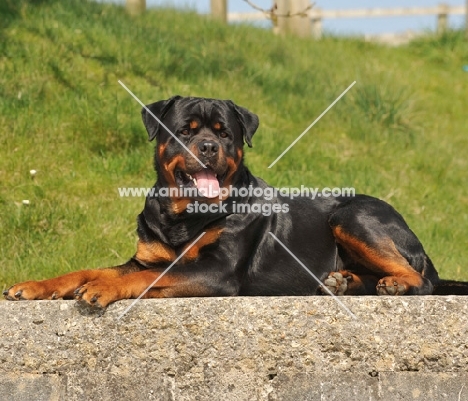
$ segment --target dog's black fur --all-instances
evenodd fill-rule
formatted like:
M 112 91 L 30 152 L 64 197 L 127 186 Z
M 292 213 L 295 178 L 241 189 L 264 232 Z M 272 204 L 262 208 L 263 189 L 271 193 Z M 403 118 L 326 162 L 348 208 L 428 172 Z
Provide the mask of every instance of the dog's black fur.
M 123 265 L 105 269 L 80 271 L 49 280 L 17 284 L 3 293 L 7 299 L 49 299 L 74 297 L 94 305 L 104 307 L 115 300 L 138 297 L 155 279 L 160 279 L 144 297 L 267 295 L 313 295 L 321 292 L 319 284 L 283 247 L 287 247 L 313 274 L 323 280 L 327 288 L 335 294 L 384 295 L 468 294 L 468 284 L 441 280 L 423 246 L 398 212 L 385 202 L 365 195 L 312 199 L 304 197 L 293 199 L 279 195 L 271 200 L 251 194 L 223 197 L 221 211 L 208 213 L 194 212 L 194 204 L 219 207 L 220 200 L 204 192 L 208 183 L 224 188 L 270 188 L 263 180 L 252 175 L 243 162 L 243 142 L 251 146 L 252 138 L 259 124 L 256 115 L 230 101 L 176 96 L 170 99 L 154 103 L 141 111 L 150 140 L 157 140 L 154 160 L 157 173 L 156 192 L 170 188 L 198 188 L 194 196 L 147 196 L 144 209 L 138 218 L 138 249 L 133 258 Z M 257 212 L 239 213 L 236 208 L 241 204 L 252 208 Z M 183 254 L 177 263 L 162 278 L 161 273 Z M 195 244 L 190 246 L 203 232 L 205 233 Z

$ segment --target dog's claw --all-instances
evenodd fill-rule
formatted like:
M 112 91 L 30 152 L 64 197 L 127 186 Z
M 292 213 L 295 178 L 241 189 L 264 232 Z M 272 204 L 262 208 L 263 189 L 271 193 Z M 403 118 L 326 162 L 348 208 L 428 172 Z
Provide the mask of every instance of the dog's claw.
M 78 287 L 75 291 L 74 289 L 74 295 L 75 299 L 80 300 L 82 299 L 82 296 L 84 293 L 85 292 L 81 293 L 81 291 L 83 287 L 84 286 L 82 286 Z

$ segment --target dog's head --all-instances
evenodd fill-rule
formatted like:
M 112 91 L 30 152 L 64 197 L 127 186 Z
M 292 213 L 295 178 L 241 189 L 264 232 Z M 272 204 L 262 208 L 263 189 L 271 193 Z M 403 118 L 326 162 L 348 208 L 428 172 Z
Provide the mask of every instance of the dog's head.
M 158 180 L 162 186 L 182 188 L 197 188 L 199 196 L 207 198 L 217 198 L 221 187 L 227 188 L 235 183 L 236 175 L 243 166 L 243 148 L 244 140 L 250 147 L 252 138 L 259 124 L 257 116 L 246 109 L 236 105 L 232 101 L 201 98 L 175 96 L 169 99 L 150 104 L 142 110 L 142 118 L 149 135 L 150 140 L 156 139 L 155 165 L 158 175 Z

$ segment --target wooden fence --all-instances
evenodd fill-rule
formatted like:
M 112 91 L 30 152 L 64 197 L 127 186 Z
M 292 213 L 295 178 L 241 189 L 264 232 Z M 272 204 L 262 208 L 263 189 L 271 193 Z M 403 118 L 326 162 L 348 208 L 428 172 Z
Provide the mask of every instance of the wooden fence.
M 415 7 L 387 8 L 358 9 L 332 10 L 323 10 L 315 7 L 308 11 L 306 16 L 302 17 L 297 16 L 286 18 L 277 17 L 279 33 L 293 33 L 302 36 L 307 36 L 312 35 L 318 38 L 322 35 L 322 21 L 325 19 L 348 18 L 398 17 L 407 16 L 420 16 L 435 15 L 437 18 L 437 32 L 444 32 L 447 28 L 448 15 L 465 15 L 467 11 L 467 6 L 450 6 L 443 3 L 433 7 Z M 268 19 L 268 15 L 259 11 L 253 12 L 237 13 L 235 12 L 227 14 L 227 21 L 232 22 L 238 22 L 259 21 Z M 286 25 L 284 30 L 279 21 L 286 19 L 291 20 L 291 24 Z M 297 6 L 294 10 L 283 10 L 282 14 L 286 16 L 288 11 L 292 14 L 298 12 Z M 297 19 L 308 21 L 307 24 L 298 24 Z
M 211 0 L 211 16 L 226 22 L 242 22 L 267 20 L 277 15 L 273 22 L 275 31 L 279 33 L 289 33 L 304 37 L 312 35 L 318 39 L 322 34 L 322 23 L 324 19 L 347 18 L 360 18 L 418 16 L 436 15 L 437 19 L 437 31 L 442 32 L 447 30 L 448 15 L 466 15 L 466 35 L 468 40 L 468 0 L 465 6 L 451 6 L 444 4 L 432 7 L 407 7 L 386 9 L 382 8 L 343 10 L 322 10 L 318 7 L 314 7 L 306 12 L 300 13 L 310 5 L 310 0 L 280 0 L 272 1 L 276 6 L 275 14 L 270 14 L 259 11 L 238 13 L 234 12 L 228 13 L 228 0 Z M 146 10 L 146 0 L 126 0 L 126 6 L 129 13 L 138 14 Z

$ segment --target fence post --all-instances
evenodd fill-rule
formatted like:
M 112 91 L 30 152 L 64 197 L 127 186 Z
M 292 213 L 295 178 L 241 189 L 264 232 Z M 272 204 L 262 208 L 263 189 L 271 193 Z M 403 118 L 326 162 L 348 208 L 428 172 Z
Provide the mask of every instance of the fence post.
M 465 11 L 465 36 L 468 41 L 468 0 L 466 0 Z
M 138 15 L 143 13 L 146 9 L 146 0 L 126 0 L 126 9 L 129 14 L 134 15 Z
M 447 29 L 448 16 L 449 10 L 449 6 L 446 4 L 439 4 L 439 13 L 437 17 L 437 33 L 440 34 L 444 33 Z
M 225 23 L 227 22 L 227 0 L 211 0 L 211 15 L 212 17 Z
M 321 10 L 320 8 L 313 8 L 314 15 L 311 19 L 312 29 L 312 36 L 316 39 L 320 39 L 322 35 L 322 20 L 323 22 Z
M 276 0 L 277 7 L 278 21 L 278 32 L 281 34 L 291 34 L 302 37 L 310 37 L 311 32 L 310 22 L 306 11 L 303 16 L 286 17 L 285 15 L 293 15 L 306 10 L 309 5 L 309 0 Z

